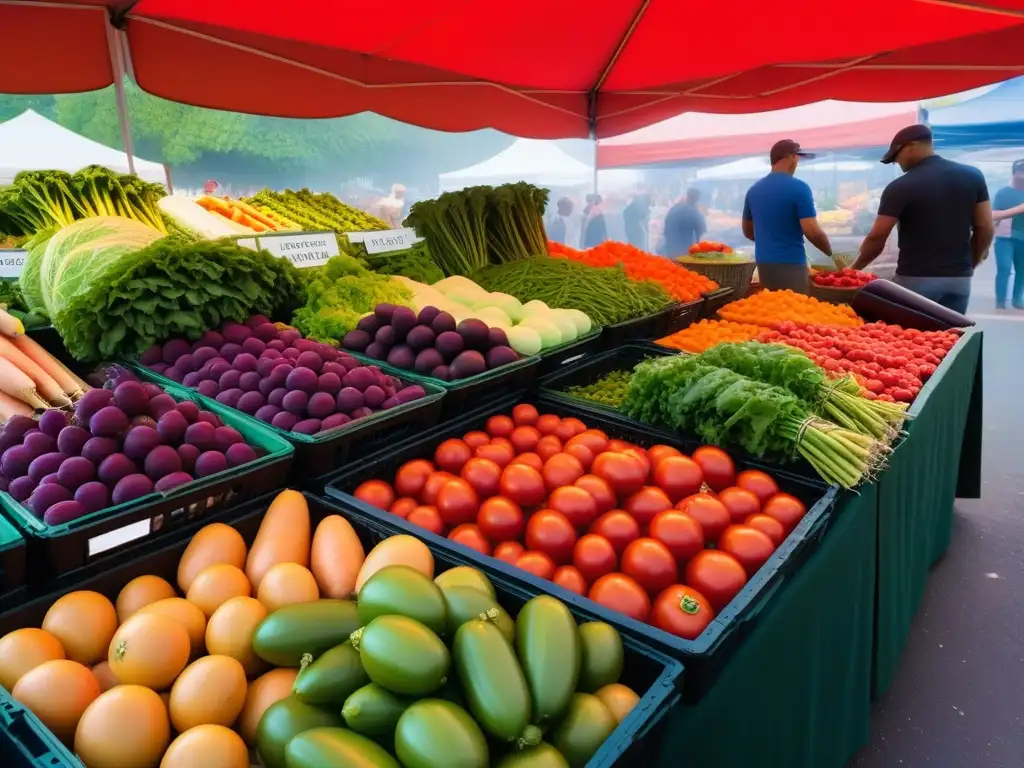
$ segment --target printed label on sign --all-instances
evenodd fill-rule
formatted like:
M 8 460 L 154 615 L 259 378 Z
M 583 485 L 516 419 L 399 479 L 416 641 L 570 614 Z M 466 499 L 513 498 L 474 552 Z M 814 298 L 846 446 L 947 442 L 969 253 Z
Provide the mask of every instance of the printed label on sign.
M 414 230 L 409 227 L 395 230 L 352 233 L 348 234 L 350 242 L 363 242 L 368 254 L 374 254 L 406 249 L 412 246 L 418 239 Z
M 310 232 L 301 234 L 262 235 L 258 239 L 259 247 L 268 251 L 276 256 L 290 260 L 297 267 L 316 267 L 321 266 L 334 256 L 338 256 L 340 252 L 336 236 L 333 232 Z
M 0 251 L 0 278 L 8 279 L 19 278 L 23 269 L 27 255 L 27 251 L 20 249 L 4 249 Z

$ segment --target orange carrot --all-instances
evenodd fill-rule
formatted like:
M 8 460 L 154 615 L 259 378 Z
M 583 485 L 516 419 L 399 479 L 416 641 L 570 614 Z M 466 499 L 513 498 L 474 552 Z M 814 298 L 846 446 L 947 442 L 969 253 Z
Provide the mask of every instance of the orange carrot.
M 0 336 L 0 355 L 12 363 L 32 380 L 36 389 L 40 395 L 52 404 L 58 406 L 71 406 L 71 401 L 58 382 L 33 360 L 22 352 L 10 339 Z
M 75 399 L 90 388 L 75 376 L 32 338 L 27 335 L 22 335 L 14 339 L 13 343 L 20 351 L 54 379 L 68 397 Z

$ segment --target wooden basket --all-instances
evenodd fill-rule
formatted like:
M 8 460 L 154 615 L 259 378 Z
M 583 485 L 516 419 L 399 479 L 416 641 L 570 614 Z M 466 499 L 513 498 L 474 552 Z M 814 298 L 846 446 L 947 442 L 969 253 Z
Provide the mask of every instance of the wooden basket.
M 814 283 L 812 278 L 809 287 L 809 295 L 819 300 L 834 304 L 850 304 L 855 296 L 859 291 L 860 287 L 850 287 L 824 286 Z
M 744 262 L 735 262 L 704 260 L 683 256 L 676 259 L 679 264 L 685 268 L 703 275 L 714 281 L 721 287 L 728 287 L 733 289 L 730 298 L 731 302 L 743 298 L 746 294 L 756 265 L 754 261 Z

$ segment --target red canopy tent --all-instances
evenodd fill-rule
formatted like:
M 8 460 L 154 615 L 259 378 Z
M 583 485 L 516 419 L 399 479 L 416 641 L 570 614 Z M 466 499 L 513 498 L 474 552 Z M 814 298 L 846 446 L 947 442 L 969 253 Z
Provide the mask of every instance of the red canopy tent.
M 735 113 L 768 111 L 831 98 L 852 101 L 904 101 L 961 91 L 1024 73 L 1024 0 L 859 0 L 853 4 L 818 0 L 790 0 L 784 8 L 758 0 L 699 5 L 675 0 L 520 0 L 514 4 L 466 0 L 292 0 L 0 0 L 0 29 L 6 30 L 4 55 L 0 60 L 0 91 L 8 93 L 82 92 L 119 83 L 124 70 L 151 94 L 196 106 L 288 117 L 335 117 L 369 110 L 413 124 L 454 132 L 491 126 L 516 135 L 535 138 L 608 137 L 687 111 Z

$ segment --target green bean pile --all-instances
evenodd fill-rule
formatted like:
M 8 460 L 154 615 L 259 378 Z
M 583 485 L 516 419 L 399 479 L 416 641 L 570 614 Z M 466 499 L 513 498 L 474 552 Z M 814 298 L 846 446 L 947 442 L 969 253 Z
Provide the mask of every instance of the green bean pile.
M 539 300 L 551 307 L 574 309 L 584 312 L 598 326 L 612 325 L 653 314 L 670 304 L 672 300 L 659 284 L 648 281 L 631 281 L 621 267 L 597 268 L 567 259 L 536 257 L 487 267 L 476 272 L 472 278 L 487 291 L 507 293 L 522 301 Z

